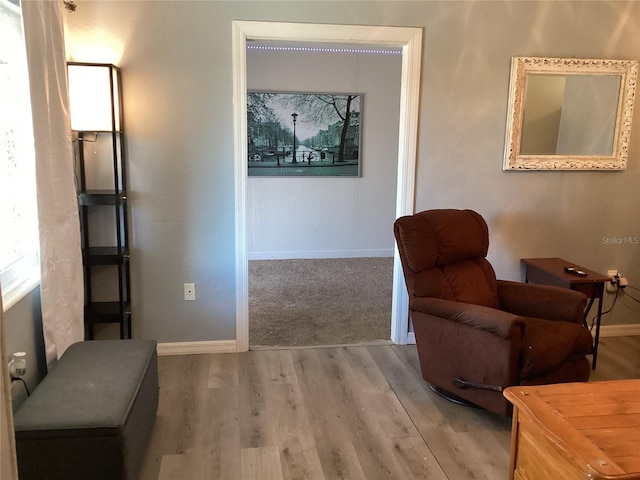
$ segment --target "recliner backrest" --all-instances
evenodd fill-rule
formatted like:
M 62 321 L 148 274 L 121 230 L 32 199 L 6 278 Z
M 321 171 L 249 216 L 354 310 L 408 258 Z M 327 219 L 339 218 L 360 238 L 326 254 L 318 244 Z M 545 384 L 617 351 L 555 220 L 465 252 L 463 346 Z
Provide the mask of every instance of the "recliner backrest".
M 489 243 L 488 228 L 485 221 L 477 212 L 470 210 L 440 209 L 421 212 L 414 215 L 398 218 L 394 225 L 394 231 L 399 251 L 406 283 L 410 298 L 421 297 L 432 297 L 498 308 L 497 284 L 494 270 L 486 259 Z

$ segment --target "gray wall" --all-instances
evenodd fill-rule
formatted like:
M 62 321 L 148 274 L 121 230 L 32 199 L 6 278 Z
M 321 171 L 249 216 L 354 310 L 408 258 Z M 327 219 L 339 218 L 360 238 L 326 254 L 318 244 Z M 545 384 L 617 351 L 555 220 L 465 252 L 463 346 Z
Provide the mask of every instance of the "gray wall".
M 67 55 L 73 60 L 101 61 L 109 59 L 79 49 L 83 44 L 116 42 L 123 56 L 112 60 L 122 66 L 132 202 L 134 334 L 169 341 L 234 339 L 235 333 L 234 203 L 231 21 L 235 19 L 424 27 L 423 64 L 415 210 L 439 207 L 474 208 L 488 220 L 491 233 L 490 257 L 500 278 L 521 279 L 520 257 L 561 256 L 601 272 L 615 267 L 628 277 L 631 285 L 640 285 L 640 246 L 616 240 L 640 235 L 638 183 L 640 175 L 640 108 L 636 108 L 628 169 L 623 172 L 502 172 L 510 60 L 513 55 L 640 59 L 640 2 L 433 1 L 415 2 L 177 2 L 79 1 L 77 13 L 68 14 Z M 638 322 L 638 309 L 620 300 L 605 323 Z M 198 302 L 182 302 L 182 283 L 197 282 Z

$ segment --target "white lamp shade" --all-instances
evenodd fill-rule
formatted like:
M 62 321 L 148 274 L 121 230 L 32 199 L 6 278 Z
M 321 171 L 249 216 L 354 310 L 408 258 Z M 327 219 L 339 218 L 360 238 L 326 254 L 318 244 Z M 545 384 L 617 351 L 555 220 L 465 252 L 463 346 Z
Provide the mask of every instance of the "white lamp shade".
M 118 69 L 109 64 L 68 64 L 69 97 L 71 124 L 71 129 L 75 131 L 120 131 L 119 95 L 118 86 L 119 86 Z

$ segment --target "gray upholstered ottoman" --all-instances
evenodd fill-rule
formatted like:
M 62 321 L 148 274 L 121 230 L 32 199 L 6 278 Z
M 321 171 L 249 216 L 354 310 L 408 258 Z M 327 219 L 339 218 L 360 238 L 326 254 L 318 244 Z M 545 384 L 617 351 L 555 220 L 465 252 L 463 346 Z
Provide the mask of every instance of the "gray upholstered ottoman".
M 158 402 L 158 383 L 156 342 L 152 340 L 81 341 L 69 347 L 56 365 L 14 415 L 19 473 L 20 480 L 135 480 L 144 457 L 145 451 L 155 420 Z

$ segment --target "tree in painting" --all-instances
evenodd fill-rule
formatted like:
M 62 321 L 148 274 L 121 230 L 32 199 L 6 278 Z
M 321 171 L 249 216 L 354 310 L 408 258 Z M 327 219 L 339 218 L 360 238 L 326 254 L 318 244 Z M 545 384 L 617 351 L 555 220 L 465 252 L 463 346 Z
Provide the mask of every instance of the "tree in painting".
M 336 116 L 341 120 L 342 124 L 337 162 L 345 162 L 345 148 L 348 130 L 351 125 L 352 115 L 352 105 L 354 101 L 359 100 L 359 96 L 355 95 L 321 94 L 309 94 L 307 95 L 291 95 L 291 102 L 293 109 L 308 114 L 309 118 L 315 119 L 316 123 L 320 124 L 329 122 Z

